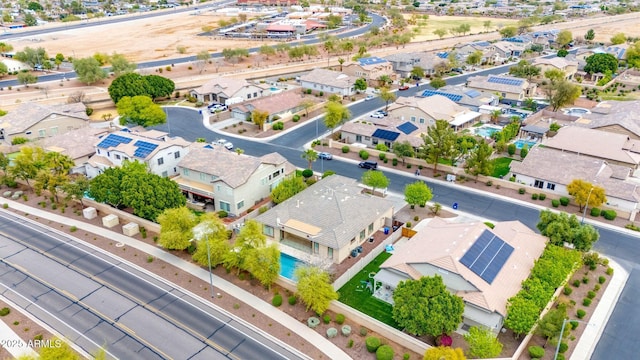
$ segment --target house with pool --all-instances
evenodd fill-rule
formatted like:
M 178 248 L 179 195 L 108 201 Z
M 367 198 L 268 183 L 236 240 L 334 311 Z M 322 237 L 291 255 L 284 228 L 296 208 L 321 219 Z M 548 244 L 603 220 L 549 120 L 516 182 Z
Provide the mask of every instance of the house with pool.
M 517 294 L 521 289 L 521 283 L 528 277 L 535 262 L 541 255 L 546 245 L 547 238 L 534 232 L 519 221 L 498 222 L 493 229 L 481 222 L 449 222 L 441 218 L 435 217 L 423 226 L 424 222 L 416 227 L 417 233 L 405 243 L 394 251 L 393 255 L 383 263 L 374 278 L 378 284 L 374 290 L 374 295 L 381 300 L 393 304 L 393 291 L 401 281 L 419 279 L 424 276 L 439 275 L 450 292 L 462 298 L 465 305 L 462 323 L 458 331 L 466 331 L 472 326 L 484 326 L 496 334 L 501 330 L 506 314 L 508 299 Z
M 269 241 L 279 244 L 281 252 L 299 259 L 305 259 L 311 256 L 337 264 L 348 258 L 353 250 L 360 246 L 378 231 L 384 231 L 384 227 L 391 229 L 394 213 L 394 203 L 387 199 L 362 193 L 363 188 L 359 186 L 356 180 L 338 175 L 331 175 L 317 182 L 306 189 L 256 217 L 255 220 L 263 224 L 263 232 Z
M 474 89 L 486 95 L 497 94 L 500 98 L 500 102 L 510 104 L 519 104 L 528 98 L 535 96 L 537 86 L 535 83 L 531 83 L 525 79 L 508 76 L 490 75 L 486 76 L 472 76 L 467 79 L 466 87 Z

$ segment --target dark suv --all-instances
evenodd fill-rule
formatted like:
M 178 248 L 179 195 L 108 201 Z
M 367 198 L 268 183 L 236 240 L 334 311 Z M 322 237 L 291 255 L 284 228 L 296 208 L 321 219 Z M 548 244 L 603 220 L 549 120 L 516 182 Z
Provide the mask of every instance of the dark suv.
M 377 162 L 371 161 L 363 161 L 358 164 L 359 167 L 362 168 L 367 169 L 376 170 L 378 165 Z

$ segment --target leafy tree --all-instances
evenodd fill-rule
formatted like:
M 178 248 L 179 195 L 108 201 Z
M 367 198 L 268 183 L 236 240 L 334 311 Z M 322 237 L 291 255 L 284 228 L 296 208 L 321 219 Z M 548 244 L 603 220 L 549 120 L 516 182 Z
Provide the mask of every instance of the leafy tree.
M 80 360 L 81 358 L 75 351 L 67 342 L 56 337 L 51 340 L 50 346 L 43 346 L 38 349 L 38 359 L 43 360 L 63 359 L 68 360 Z
M 64 174 L 57 174 L 53 173 L 47 169 L 43 169 L 38 172 L 35 179 L 34 186 L 34 190 L 36 194 L 41 194 L 42 190 L 46 190 L 50 192 L 54 197 L 56 203 L 59 203 L 58 190 L 68 182 L 68 177 Z
M 542 309 L 548 304 L 549 300 L 552 296 L 555 289 L 541 279 L 537 277 L 530 277 L 522 282 L 522 288 L 521 295 L 526 299 L 533 301 L 539 309 Z
M 573 41 L 573 37 L 572 33 L 568 30 L 563 30 L 558 33 L 558 34 L 556 38 L 556 42 L 560 48 L 565 48 Z
M 423 78 L 425 75 L 424 69 L 422 67 L 418 66 L 414 66 L 411 71 L 410 75 L 415 78 Z
M 283 179 L 272 191 L 271 194 L 272 201 L 276 204 L 282 203 L 284 201 L 298 193 L 304 190 L 307 186 L 302 177 L 295 176 L 295 177 Z
M 540 310 L 533 301 L 524 298 L 517 295 L 509 299 L 507 307 L 507 316 L 504 323 L 506 327 L 512 330 L 517 336 L 529 333 L 535 324 L 539 316 Z
M 556 308 L 550 310 L 538 321 L 538 325 L 535 332 L 545 337 L 546 341 L 544 347 L 550 339 L 555 338 L 560 336 L 560 334 L 564 320 L 568 318 L 567 313 L 566 306 L 563 305 Z M 569 331 L 564 334 L 568 335 Z
M 264 55 L 268 60 L 269 56 L 272 56 L 276 54 L 276 49 L 275 49 L 271 46 L 267 45 L 263 45 L 259 48 L 258 53 Z
M 280 272 L 280 251 L 275 243 L 270 245 L 254 249 L 248 253 L 245 259 L 245 268 L 264 286 L 270 290 L 270 286 L 277 280 Z
M 29 84 L 33 84 L 37 82 L 38 78 L 38 77 L 30 73 L 26 72 L 20 72 L 17 76 L 17 80 L 19 84 L 22 84 L 28 86 Z
M 196 243 L 196 249 L 191 258 L 197 263 L 204 266 L 209 264 L 209 259 L 211 262 L 211 266 L 215 267 L 220 264 L 222 264 L 229 253 L 230 249 L 226 227 L 220 218 L 214 213 L 208 213 L 200 217 L 200 222 L 194 227 L 193 232 L 200 232 L 201 236 Z
M 89 188 L 89 196 L 98 202 L 105 203 L 117 208 L 122 206 L 121 184 L 124 173 L 121 168 L 106 168 L 104 172 L 91 180 Z M 143 168 L 143 172 L 147 170 Z
M 131 97 L 141 95 L 146 95 L 149 93 L 147 80 L 142 75 L 135 73 L 127 73 L 117 77 L 108 88 L 109 95 L 116 105 L 123 97 L 127 96 Z
M 548 210 L 545 210 L 540 212 L 540 220 L 536 226 L 542 235 L 549 237 L 551 244 L 559 246 L 563 246 L 565 242 L 573 244 L 577 251 L 588 251 L 599 238 L 599 234 L 595 228 L 588 224 L 581 224 L 575 215 L 570 216 L 565 213 L 555 213 Z M 563 281 L 557 278 L 553 281 Z M 564 274 L 560 273 L 557 277 L 560 277 Z M 546 271 L 550 274 L 554 271 Z
M 403 141 L 405 142 L 394 143 L 393 148 L 392 150 L 394 154 L 402 160 L 403 164 L 405 164 L 405 158 L 408 157 L 412 157 L 415 155 L 415 151 L 413 147 L 408 141 Z
M 446 29 L 439 28 L 439 29 L 434 30 L 433 33 L 441 39 L 448 33 Z
M 599 73 L 605 73 L 609 70 L 612 74 L 617 71 L 618 67 L 618 62 L 616 58 L 612 54 L 606 53 L 602 53 L 598 54 L 594 54 L 586 58 L 585 60 L 587 64 L 584 67 L 584 71 L 590 74 Z
M 42 6 L 39 2 L 32 1 L 28 3 L 27 8 L 30 10 L 35 11 L 35 12 L 44 10 Z M 29 26 L 31 26 L 30 24 Z
M 429 85 L 434 88 L 437 89 L 446 86 L 446 81 L 440 77 L 435 77 L 430 81 Z
M 630 46 L 629 47 L 626 52 L 626 59 L 629 67 L 638 68 L 640 68 L 640 41 L 636 41 L 635 43 Z
M 467 64 L 472 65 L 476 65 L 482 62 L 483 53 L 480 51 L 474 51 L 474 52 L 468 55 L 466 61 Z
M 146 172 L 144 173 L 125 174 L 122 179 L 122 200 L 124 205 L 133 209 L 134 214 L 145 219 L 153 221 L 166 209 L 184 206 L 186 202 L 185 198 L 177 183 L 168 178 Z
M 31 189 L 30 181 L 35 179 L 39 171 L 46 169 L 46 155 L 43 149 L 39 147 L 22 147 L 20 151 L 13 161 L 13 165 L 9 166 L 8 170 L 11 175 L 26 182 Z
M 587 40 L 589 42 L 593 41 L 595 37 L 595 33 L 594 29 L 590 29 L 585 33 L 584 37 L 586 41 Z
M 550 80 L 552 84 L 553 83 L 556 83 L 565 79 L 566 78 L 566 74 L 562 70 L 558 69 L 549 69 L 544 72 L 544 76 L 545 78 Z
M 427 349 L 424 355 L 423 360 L 466 360 L 463 350 L 460 348 L 456 348 L 441 346 L 436 347 L 431 347 Z
M 567 192 L 574 197 L 574 202 L 580 207 L 580 211 L 582 211 L 585 205 L 593 207 L 597 207 L 606 202 L 605 189 L 601 187 L 580 179 L 573 179 L 567 186 Z
M 392 311 L 393 318 L 408 333 L 420 335 L 426 334 L 434 336 L 449 333 L 457 329 L 462 320 L 464 305 L 463 299 L 450 293 L 447 289 L 439 275 L 431 277 L 424 276 L 417 280 L 409 280 L 401 281 L 397 286 L 393 294 L 394 305 Z
M 80 81 L 90 85 L 100 80 L 104 79 L 107 75 L 105 70 L 101 68 L 100 63 L 93 57 L 87 57 L 89 58 L 78 59 L 74 59 L 73 63 L 73 67 Z
M 561 107 L 567 104 L 573 103 L 581 94 L 581 88 L 578 86 L 573 84 L 566 80 L 562 80 L 546 85 L 543 89 L 551 106 L 553 111 L 557 111 Z
M 158 241 L 163 248 L 173 250 L 183 250 L 189 247 L 190 241 L 193 237 L 193 228 L 198 222 L 196 215 L 186 207 L 181 207 L 166 209 L 156 218 L 161 227 Z
M 143 95 L 131 97 L 127 96 L 120 99 L 117 105 L 118 114 L 120 115 L 120 124 L 123 125 L 131 123 L 147 127 L 166 123 L 166 114 L 161 107 L 153 102 L 152 99 Z
M 425 206 L 427 202 L 433 198 L 432 190 L 425 183 L 421 181 L 417 181 L 406 185 L 404 190 L 405 200 L 408 204 L 410 204 L 412 209 L 414 209 L 416 205 Z
M 305 303 L 307 311 L 311 309 L 318 314 L 323 314 L 329 307 L 330 302 L 338 299 L 338 295 L 331 284 L 330 276 L 326 271 L 314 266 L 299 266 L 294 271 L 294 275 L 297 280 L 297 296 Z
M 103 66 L 110 62 L 110 58 L 108 54 L 104 53 L 97 52 L 91 57 L 94 58 L 99 64 L 99 66 Z
M 472 326 L 464 337 L 465 341 L 469 344 L 469 355 L 474 358 L 492 358 L 496 357 L 501 353 L 503 346 L 492 332 L 485 328 Z
M 115 53 L 111 57 L 111 70 L 117 78 L 122 74 L 131 73 L 137 69 L 137 65 L 128 61 L 124 55 Z M 57 62 L 57 55 L 56 60 Z
M 506 26 L 508 27 L 504 27 L 498 31 L 503 38 L 509 38 L 514 36 L 518 33 L 518 29 L 514 26 Z
M 465 172 L 474 175 L 476 182 L 479 175 L 490 175 L 493 171 L 494 167 L 494 163 L 491 158 L 493 154 L 494 150 L 489 144 L 482 140 L 470 153 L 465 163 Z
M 208 51 L 204 50 L 201 50 L 196 56 L 196 66 L 197 66 L 199 70 L 199 74 L 200 74 L 205 70 L 207 63 L 211 57 L 211 55 Z
M 533 44 L 530 46 L 530 50 L 535 53 L 541 54 L 544 50 L 544 46 L 540 44 Z
M 305 112 L 305 116 L 307 116 L 308 118 L 309 113 L 308 113 L 311 108 L 317 104 L 312 100 L 308 99 L 304 99 L 299 102 L 298 107 L 302 108 Z
M 46 50 L 42 47 L 38 47 L 36 50 L 30 47 L 26 47 L 21 51 L 17 52 L 14 56 L 16 60 L 23 62 L 33 68 L 39 64 L 43 61 L 49 58 L 47 55 Z
M 11 44 L 3 42 L 0 42 L 0 53 L 4 53 L 9 52 L 13 50 L 13 46 Z
M 559 49 L 556 54 L 558 57 L 562 57 L 562 58 L 566 57 L 569 53 L 566 49 Z
M 421 136 L 424 142 L 421 155 L 427 162 L 434 164 L 433 171 L 434 175 L 437 174 L 437 166 L 440 160 L 448 158 L 455 150 L 457 136 L 446 120 L 436 120 L 435 125 L 428 128 L 427 130 L 427 134 L 422 134 Z
M 89 189 L 90 185 L 90 182 L 85 175 L 81 174 L 75 174 L 67 183 L 63 185 L 62 189 L 66 196 L 66 201 L 73 200 L 79 200 L 81 204 L 82 208 L 84 208 L 83 200 L 85 195 Z
M 308 169 L 312 169 L 312 165 L 318 158 L 318 153 L 312 149 L 308 149 L 302 153 L 301 157 L 308 162 Z
M 372 187 L 372 194 L 375 195 L 375 189 L 383 189 L 389 186 L 389 179 L 385 176 L 383 172 L 375 170 L 369 170 L 364 172 L 361 180 L 364 185 Z
M 541 71 L 540 68 L 531 64 L 526 60 L 520 60 L 517 65 L 513 66 L 509 69 L 509 74 L 517 77 L 526 78 L 530 80 L 534 77 L 539 75 Z
M 363 91 L 367 89 L 367 83 L 365 79 L 363 78 L 359 78 L 355 80 L 354 84 L 354 88 L 358 91 Z
M 147 84 L 146 88 L 148 93 L 138 95 L 148 95 L 154 100 L 158 98 L 164 97 L 168 97 L 174 92 L 175 88 L 175 84 L 173 80 L 157 75 L 147 75 L 143 77 Z
M 385 103 L 385 111 L 389 109 L 388 108 L 389 102 L 392 102 L 396 100 L 396 95 L 392 92 L 391 92 L 389 88 L 383 86 L 380 90 L 380 97 Z
M 255 109 L 251 113 L 251 121 L 256 125 L 261 128 L 269 117 L 269 113 L 268 112 Z
M 8 75 L 8 67 L 5 63 L 1 62 L 0 63 L 0 77 L 5 76 L 7 73 Z
M 341 104 L 341 103 L 330 101 L 325 106 L 326 114 L 325 112 L 324 122 L 327 127 L 331 129 L 331 134 L 333 134 L 334 129 L 341 124 L 350 118 L 351 114 L 348 108 Z
M 623 44 L 627 41 L 627 38 L 625 34 L 623 33 L 616 33 L 610 40 L 612 44 L 612 45 L 616 45 Z
M 38 22 L 36 17 L 32 14 L 28 13 L 24 15 L 24 21 L 25 25 L 30 26 L 36 26 Z

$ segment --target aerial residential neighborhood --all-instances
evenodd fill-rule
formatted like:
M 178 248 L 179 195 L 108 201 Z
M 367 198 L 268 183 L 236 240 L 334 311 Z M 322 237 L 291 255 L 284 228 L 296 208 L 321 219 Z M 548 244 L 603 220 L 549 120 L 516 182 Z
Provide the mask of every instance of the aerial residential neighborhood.
M 151 2 L 9 2 L 4 5 L 0 49 L 0 206 L 0 329 L 2 358 L 48 359 L 113 358 L 185 359 L 200 358 L 271 359 L 633 359 L 638 352 L 637 271 L 640 230 L 640 31 L 637 2 L 396 2 L 364 1 L 327 2 L 254 0 L 182 2 L 162 0 Z

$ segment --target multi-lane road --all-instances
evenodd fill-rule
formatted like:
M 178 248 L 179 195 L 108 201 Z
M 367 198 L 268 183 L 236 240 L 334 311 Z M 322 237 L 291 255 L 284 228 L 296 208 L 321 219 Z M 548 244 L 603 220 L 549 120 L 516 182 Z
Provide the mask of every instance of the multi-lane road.
M 40 319 L 88 353 L 95 354 L 102 346 L 110 357 L 125 359 L 308 359 L 305 355 L 245 323 L 206 303 L 196 296 L 100 249 L 95 248 L 35 223 L 24 220 L 2 211 L 0 215 L 0 294 Z

